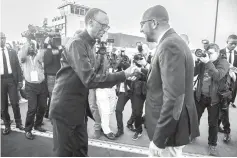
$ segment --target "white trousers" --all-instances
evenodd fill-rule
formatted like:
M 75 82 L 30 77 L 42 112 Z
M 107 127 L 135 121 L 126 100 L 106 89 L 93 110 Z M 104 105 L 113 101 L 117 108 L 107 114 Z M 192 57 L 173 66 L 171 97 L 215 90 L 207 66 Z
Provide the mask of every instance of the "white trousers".
M 107 134 L 111 132 L 111 130 L 109 126 L 110 122 L 110 119 L 111 113 L 112 115 L 115 110 L 116 98 L 116 96 L 114 88 L 106 88 L 102 89 L 96 89 L 96 102 L 98 106 L 99 114 L 100 112 L 101 122 L 101 126 L 105 134 Z
M 184 144 L 183 146 L 173 147 L 167 147 L 164 149 L 162 149 L 160 153 L 158 154 L 160 155 L 151 155 L 151 154 L 150 152 L 148 156 L 151 157 L 183 157 L 182 152 L 182 151 L 185 146 Z

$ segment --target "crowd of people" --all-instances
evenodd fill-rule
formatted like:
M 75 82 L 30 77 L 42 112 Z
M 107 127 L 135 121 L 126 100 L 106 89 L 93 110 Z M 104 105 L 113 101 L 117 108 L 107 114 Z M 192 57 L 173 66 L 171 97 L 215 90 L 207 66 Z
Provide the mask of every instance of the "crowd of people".
M 224 133 L 223 141 L 227 143 L 231 140 L 229 114 L 229 105 L 236 107 L 234 103 L 237 89 L 236 74 L 237 64 L 237 53 L 235 49 L 237 45 L 237 35 L 229 35 L 226 48 L 220 49 L 218 45 L 203 39 L 203 49 L 190 50 L 188 36 L 184 34 L 179 35 L 170 27 L 168 13 L 164 7 L 158 5 L 148 9 L 143 15 L 141 23 L 141 32 L 145 34 L 147 42 L 157 42 L 156 50 L 154 55 L 146 45 L 138 41 L 137 46 L 137 53 L 131 58 L 127 57 L 125 49 L 114 49 L 110 52 L 106 52 L 106 47 L 102 46 L 100 40 L 103 35 L 110 28 L 107 13 L 102 10 L 95 8 L 90 9 L 85 17 L 86 29 L 75 33 L 74 37 L 69 38 L 59 46 L 54 46 L 51 36 L 44 39 L 28 39 L 20 49 L 14 49 L 6 45 L 6 36 L 1 31 L 1 117 L 4 122 L 5 128 L 1 134 L 8 135 L 11 131 L 11 121 L 8 109 L 9 99 L 12 106 L 17 129 L 24 130 L 26 139 L 33 140 L 32 128 L 41 132 L 47 131 L 42 127 L 44 117 L 51 120 L 53 127 L 53 135 L 54 149 L 57 156 L 87 156 L 88 146 L 87 123 L 87 115 L 95 121 L 93 138 L 97 139 L 102 135 L 111 140 L 115 140 L 124 134 L 123 113 L 126 104 L 130 99 L 132 110 L 131 116 L 127 123 L 126 127 L 134 133 L 132 139 L 136 140 L 143 135 L 143 123 L 151 142 L 149 148 L 150 156 L 166 156 L 162 149 L 167 148 L 170 156 L 180 156 L 184 146 L 195 140 L 200 135 L 199 130 L 200 118 L 207 107 L 209 129 L 208 142 L 210 155 L 217 155 L 217 147 L 218 131 Z M 22 124 L 19 102 L 22 95 L 28 102 L 25 125 Z M 110 127 L 110 116 L 115 112 L 117 124 L 117 132 L 113 133 Z

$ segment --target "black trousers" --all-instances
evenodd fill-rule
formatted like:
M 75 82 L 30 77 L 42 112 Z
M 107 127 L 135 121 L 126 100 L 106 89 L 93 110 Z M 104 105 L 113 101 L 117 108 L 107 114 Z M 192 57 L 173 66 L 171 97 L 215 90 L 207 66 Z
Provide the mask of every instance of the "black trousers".
M 55 156 L 58 157 L 70 157 L 74 156 L 75 157 L 87 157 L 88 151 L 88 140 L 87 127 L 87 123 L 84 124 L 71 126 L 64 123 L 64 122 L 54 119 L 52 119 L 53 129 L 53 139 Z
M 234 103 L 236 97 L 237 91 L 237 79 L 234 85 L 234 88 L 232 94 L 232 98 L 231 102 Z M 236 75 L 237 75 L 237 74 L 236 73 Z
M 128 124 L 133 124 L 134 121 L 135 123 L 135 127 L 137 132 L 142 132 L 142 119 L 143 107 L 145 99 L 146 98 L 140 95 L 136 95 L 135 93 L 128 92 L 128 94 L 124 93 L 125 92 L 120 92 L 118 96 L 118 99 L 116 107 L 116 118 L 117 122 L 118 130 L 123 131 L 124 127 L 123 126 L 123 111 L 126 104 L 129 99 L 131 99 L 132 109 L 132 114 L 130 118 L 127 123 Z
M 10 126 L 10 116 L 8 110 L 8 94 L 9 96 L 10 102 L 12 106 L 15 120 L 16 124 L 18 125 L 22 124 L 20 109 L 19 105 L 18 92 L 16 83 L 14 81 L 13 76 L 9 75 L 9 77 L 2 77 L 1 75 L 1 112 L 2 118 L 4 122 L 5 126 Z
M 218 127 L 219 111 L 219 104 L 211 105 L 211 99 L 210 97 L 206 97 L 202 95 L 200 100 L 199 102 L 195 99 L 196 106 L 198 115 L 198 120 L 200 125 L 200 120 L 202 115 L 206 108 L 207 108 L 208 114 L 208 123 L 209 127 L 208 144 L 211 145 L 216 146 L 217 144 Z
M 41 126 L 42 120 L 43 122 L 43 118 L 45 111 L 45 109 L 47 105 L 47 94 L 48 96 L 46 84 L 43 80 L 43 82 L 38 84 L 36 83 L 30 83 L 26 81 L 25 88 L 27 94 L 28 104 L 28 108 L 25 125 L 25 131 L 28 132 L 32 130 L 33 126 L 36 127 Z M 35 116 L 36 114 L 36 119 L 34 122 Z
M 226 100 L 228 99 L 223 99 L 220 104 L 221 105 L 220 108 L 219 119 L 218 123 L 219 127 L 221 123 L 222 123 L 224 131 L 224 133 L 229 134 L 230 134 L 231 130 L 230 128 L 229 115 L 229 107 L 230 101 Z M 223 106 L 224 105 L 226 106 Z

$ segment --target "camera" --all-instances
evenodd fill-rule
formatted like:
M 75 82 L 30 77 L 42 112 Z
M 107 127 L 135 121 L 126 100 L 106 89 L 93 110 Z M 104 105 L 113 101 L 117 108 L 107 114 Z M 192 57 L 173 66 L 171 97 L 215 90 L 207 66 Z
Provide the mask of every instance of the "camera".
M 105 55 L 107 52 L 107 43 L 103 41 L 101 41 L 103 42 L 99 41 L 96 43 L 100 46 L 96 48 L 98 49 L 96 52 L 96 54 Z
M 206 57 L 206 55 L 205 51 L 204 51 L 200 49 L 196 49 L 194 52 L 197 57 Z

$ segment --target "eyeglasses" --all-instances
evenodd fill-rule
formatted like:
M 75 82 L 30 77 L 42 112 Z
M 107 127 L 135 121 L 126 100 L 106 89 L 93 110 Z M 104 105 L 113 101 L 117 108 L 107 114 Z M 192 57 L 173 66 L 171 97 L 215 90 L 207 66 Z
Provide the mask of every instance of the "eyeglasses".
M 98 21 L 94 19 L 92 19 L 101 25 L 104 30 L 104 31 L 108 31 L 110 28 L 111 27 L 106 24 L 103 24 Z
M 237 43 L 229 43 L 227 44 L 236 46 L 237 44 Z
M 146 22 L 153 21 L 153 19 L 152 19 L 148 20 L 142 21 L 140 22 L 141 28 Z

